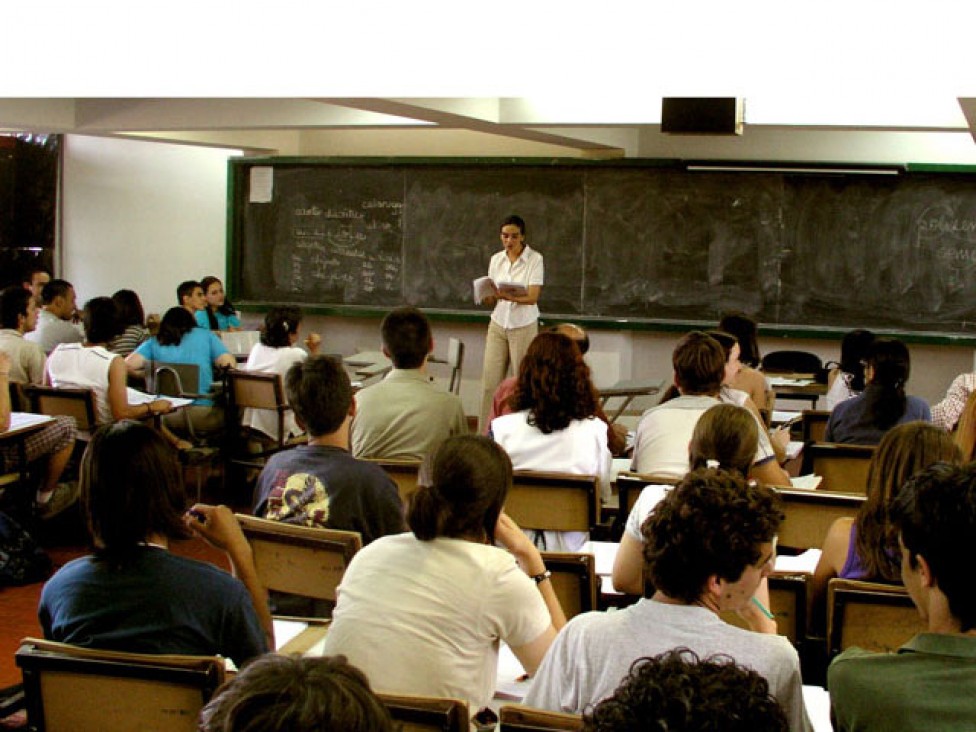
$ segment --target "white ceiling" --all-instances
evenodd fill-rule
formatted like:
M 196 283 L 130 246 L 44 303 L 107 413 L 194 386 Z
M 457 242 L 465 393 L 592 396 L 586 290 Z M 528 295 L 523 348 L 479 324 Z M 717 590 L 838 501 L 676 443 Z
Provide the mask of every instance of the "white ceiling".
M 516 98 L 61 98 L 0 98 L 0 130 L 68 133 L 103 136 L 121 135 L 236 148 L 259 154 L 426 154 L 541 155 L 594 158 L 645 157 L 900 164 L 925 163 L 976 165 L 976 98 L 932 94 L 927 98 L 889 97 L 866 100 L 763 97 L 745 100 L 745 124 L 742 136 L 663 135 L 659 130 L 661 97 L 589 99 L 585 103 L 567 96 Z

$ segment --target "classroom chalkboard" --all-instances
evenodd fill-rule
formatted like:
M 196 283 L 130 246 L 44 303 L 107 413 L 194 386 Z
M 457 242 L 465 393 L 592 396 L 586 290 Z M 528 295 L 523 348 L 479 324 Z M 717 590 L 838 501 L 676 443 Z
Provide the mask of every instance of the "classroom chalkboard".
M 574 160 L 375 160 L 267 158 L 230 161 L 229 236 L 229 285 L 241 306 L 286 303 L 353 311 L 383 311 L 403 303 L 460 316 L 487 312 L 472 302 L 471 280 L 486 273 L 489 257 L 499 249 L 498 228 L 505 215 L 518 212 L 527 222 L 527 241 L 545 256 L 545 284 L 540 305 L 545 317 L 662 326 L 714 322 L 724 311 L 743 310 L 766 326 L 834 331 L 862 327 L 891 332 L 976 335 L 976 175 L 904 172 L 894 175 L 770 172 L 694 172 L 667 161 L 590 162 Z

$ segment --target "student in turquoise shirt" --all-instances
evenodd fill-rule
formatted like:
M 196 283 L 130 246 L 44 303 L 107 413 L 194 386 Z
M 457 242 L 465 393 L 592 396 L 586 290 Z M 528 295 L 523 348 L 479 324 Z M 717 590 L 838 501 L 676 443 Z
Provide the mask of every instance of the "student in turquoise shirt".
M 207 276 L 202 279 L 200 283 L 206 299 L 206 306 L 203 310 L 195 311 L 196 322 L 200 327 L 215 331 L 236 331 L 241 330 L 241 322 L 231 302 L 226 298 L 222 282 L 214 276 Z

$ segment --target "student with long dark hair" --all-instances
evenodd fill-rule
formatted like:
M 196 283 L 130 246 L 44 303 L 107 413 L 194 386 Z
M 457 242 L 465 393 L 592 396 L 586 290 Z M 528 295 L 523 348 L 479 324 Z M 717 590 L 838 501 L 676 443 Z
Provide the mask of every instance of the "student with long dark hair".
M 874 341 L 867 351 L 865 371 L 866 386 L 861 395 L 837 405 L 832 412 L 827 425 L 825 439 L 830 442 L 877 445 L 886 432 L 897 424 L 918 420 L 931 422 L 929 405 L 920 398 L 906 395 L 905 388 L 910 372 L 910 354 L 904 343 L 896 339 L 881 338 Z
M 864 360 L 868 350 L 875 337 L 871 331 L 858 329 L 845 334 L 841 343 L 841 358 L 839 364 L 828 373 L 828 387 L 826 397 L 827 410 L 831 410 L 838 404 L 854 397 L 861 393 L 865 386 Z
M 374 687 L 391 693 L 457 697 L 468 701 L 472 712 L 488 705 L 494 693 L 499 640 L 507 643 L 529 673 L 534 672 L 565 619 L 538 550 L 502 509 L 512 481 L 511 463 L 502 449 L 485 436 L 464 435 L 447 438 L 425 463 L 421 488 L 413 495 L 407 515 L 411 532 L 379 538 L 355 555 L 340 584 L 338 602 L 324 648 L 326 654 L 342 654 L 365 673 Z
M 761 355 L 758 343 L 758 328 L 755 320 L 742 313 L 728 313 L 719 321 L 719 330 L 735 337 L 741 349 L 739 358 L 742 366 L 731 383 L 733 387 L 749 394 L 758 409 L 769 411 L 773 409 L 773 393 L 766 380 L 765 376 L 758 370 L 761 364 Z
M 226 297 L 221 280 L 214 276 L 206 276 L 200 282 L 206 302 L 204 309 L 195 311 L 195 320 L 200 327 L 215 331 L 236 331 L 241 330 L 241 322 L 233 305 Z
M 80 469 L 81 501 L 95 553 L 68 563 L 43 587 L 38 614 L 46 639 L 102 649 L 144 653 L 168 653 L 229 656 L 238 665 L 268 650 L 272 629 L 266 594 L 257 577 L 250 548 L 229 508 L 198 505 L 187 515 L 181 468 L 176 455 L 156 429 L 128 420 L 100 428 L 87 448 Z M 196 534 L 226 552 L 235 577 L 210 564 L 180 557 L 169 552 L 169 542 Z

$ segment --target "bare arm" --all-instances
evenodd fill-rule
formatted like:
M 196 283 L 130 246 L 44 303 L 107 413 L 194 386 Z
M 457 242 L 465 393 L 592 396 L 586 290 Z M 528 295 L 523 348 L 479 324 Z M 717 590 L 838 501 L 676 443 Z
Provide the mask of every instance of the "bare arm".
M 196 503 L 184 517 L 184 523 L 192 534 L 203 539 L 213 546 L 226 552 L 231 564 L 232 574 L 242 581 L 250 596 L 260 623 L 266 635 L 269 649 L 275 649 L 273 623 L 266 590 L 258 576 L 253 557 L 252 550 L 231 510 L 225 505 L 213 506 Z M 193 513 L 203 517 L 202 522 Z
M 141 355 L 135 352 L 131 353 L 125 357 L 125 365 L 129 374 L 136 375 L 143 375 L 146 363 L 146 359 Z
M 639 596 L 643 595 L 643 543 L 625 531 L 615 557 L 612 575 L 613 586 L 619 592 Z
M 126 389 L 126 365 L 121 357 L 112 359 L 109 371 L 109 386 L 107 394 L 110 408 L 114 420 L 129 419 L 143 419 L 172 411 L 172 405 L 168 400 L 158 399 L 146 404 L 129 404 Z
M 789 476 L 778 463 L 775 458 L 768 460 L 760 465 L 753 465 L 748 476 L 765 485 L 778 486 L 790 486 L 791 484 Z
M 810 587 L 811 599 L 811 630 L 816 633 L 822 633 L 826 631 L 827 610 L 826 603 L 827 587 L 831 579 L 838 576 L 845 564 L 850 545 L 850 536 L 853 519 L 847 518 L 839 518 L 832 524 L 824 541 L 821 557 L 816 567 Z
M 0 432 L 8 430 L 10 426 L 11 414 L 11 409 L 9 379 L 9 371 L 11 364 L 9 356 L 4 352 L 0 351 Z
M 537 303 L 541 294 L 542 285 L 528 285 L 526 295 L 507 295 L 499 293 L 497 299 L 505 300 L 520 304 L 533 305 Z

